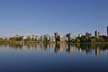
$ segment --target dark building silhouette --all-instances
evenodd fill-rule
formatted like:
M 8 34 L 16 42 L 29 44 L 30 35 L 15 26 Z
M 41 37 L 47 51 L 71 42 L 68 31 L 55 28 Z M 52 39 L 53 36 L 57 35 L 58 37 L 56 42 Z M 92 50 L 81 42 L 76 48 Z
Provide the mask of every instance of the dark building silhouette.
M 60 42 L 60 35 L 58 33 L 59 32 L 54 33 L 55 37 L 56 44 L 58 42 Z
M 91 37 L 93 35 L 90 33 L 86 32 L 85 35 L 87 37 Z
M 70 39 L 70 33 L 69 33 L 67 34 L 66 35 L 67 39 L 68 37 L 68 42 L 72 41 Z
M 107 27 L 107 37 L 108 35 L 108 25 Z

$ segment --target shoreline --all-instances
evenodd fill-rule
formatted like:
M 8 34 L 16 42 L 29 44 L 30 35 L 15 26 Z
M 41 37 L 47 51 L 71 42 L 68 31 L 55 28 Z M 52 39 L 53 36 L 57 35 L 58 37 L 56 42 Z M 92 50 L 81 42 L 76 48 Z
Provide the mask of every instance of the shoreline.
M 36 41 L 17 41 L 5 40 L 6 41 L 2 40 L 1 42 L 0 40 L 0 43 L 14 43 L 18 44 L 16 43 L 21 44 L 28 43 L 26 44 L 30 43 L 34 43 L 39 44 L 43 43 L 48 44 L 58 44 L 62 43 L 73 44 L 108 44 L 108 42 L 82 42 L 76 43 L 78 42 L 74 43 L 76 42 L 72 43 L 74 42 L 56 42 L 58 43 L 54 42 L 48 42 Z

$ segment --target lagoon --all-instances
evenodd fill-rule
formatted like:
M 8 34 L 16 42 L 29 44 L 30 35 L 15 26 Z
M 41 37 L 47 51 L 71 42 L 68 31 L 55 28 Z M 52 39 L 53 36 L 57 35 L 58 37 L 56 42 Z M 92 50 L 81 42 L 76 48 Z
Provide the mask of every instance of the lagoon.
M 33 43 L 35 44 L 0 44 L 0 72 L 108 72 L 108 45 L 106 44 L 68 44 L 64 43 L 56 44 L 41 44 L 39 43 L 37 44 Z

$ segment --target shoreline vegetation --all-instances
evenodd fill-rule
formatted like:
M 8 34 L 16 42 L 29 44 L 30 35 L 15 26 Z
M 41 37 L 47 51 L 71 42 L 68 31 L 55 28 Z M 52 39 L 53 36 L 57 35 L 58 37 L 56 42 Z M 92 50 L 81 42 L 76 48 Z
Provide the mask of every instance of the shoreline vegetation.
M 108 42 L 47 42 L 35 41 L 17 41 L 5 40 L 0 40 L 0 43 L 4 43 L 15 44 L 63 44 L 61 43 L 68 44 L 108 44 Z
M 30 35 L 26 36 L 18 35 L 11 37 L 6 37 L 4 38 L 0 37 L 0 43 L 43 43 L 48 44 L 53 43 L 58 44 L 59 43 L 63 43 L 78 44 L 108 44 L 108 26 L 107 29 L 107 35 L 100 35 L 100 33 L 97 29 L 95 32 L 95 36 L 94 36 L 90 33 L 86 32 L 85 35 L 81 34 L 81 33 L 77 36 L 72 33 L 68 33 L 64 35 L 60 34 L 57 32 L 56 31 L 53 35 L 47 34 L 42 35 L 38 34 Z
M 71 38 L 70 36 L 62 37 L 62 38 L 58 35 L 56 36 L 55 34 L 55 38 L 54 36 L 52 40 L 49 36 L 47 37 L 48 36 L 44 36 L 42 39 L 41 37 L 37 39 L 38 38 L 26 38 L 25 40 L 23 36 L 11 37 L 7 39 L 8 38 L 2 39 L 4 38 L 0 38 L 0 43 L 44 43 L 48 44 L 53 43 L 64 43 L 77 44 L 79 43 L 84 44 L 93 44 L 91 43 L 98 44 L 108 44 L 108 36 L 101 36 L 97 37 L 93 36 L 86 36 L 82 35 L 84 36 L 79 36 L 75 38 Z

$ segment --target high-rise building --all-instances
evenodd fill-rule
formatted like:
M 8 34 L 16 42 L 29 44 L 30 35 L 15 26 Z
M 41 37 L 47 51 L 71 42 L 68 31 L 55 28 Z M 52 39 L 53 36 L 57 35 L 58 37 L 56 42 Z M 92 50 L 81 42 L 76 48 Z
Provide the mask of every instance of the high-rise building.
M 95 36 L 97 39 L 100 35 L 100 33 L 97 29 L 95 32 Z
M 108 35 L 108 25 L 107 27 L 107 37 Z
M 67 34 L 66 35 L 67 39 L 68 37 L 68 42 L 70 42 L 70 33 L 69 33 Z
M 59 42 L 60 42 L 60 36 L 58 32 L 56 32 L 55 34 L 54 32 L 56 43 Z
M 86 32 L 85 35 L 87 37 L 91 37 L 93 35 L 90 33 Z

